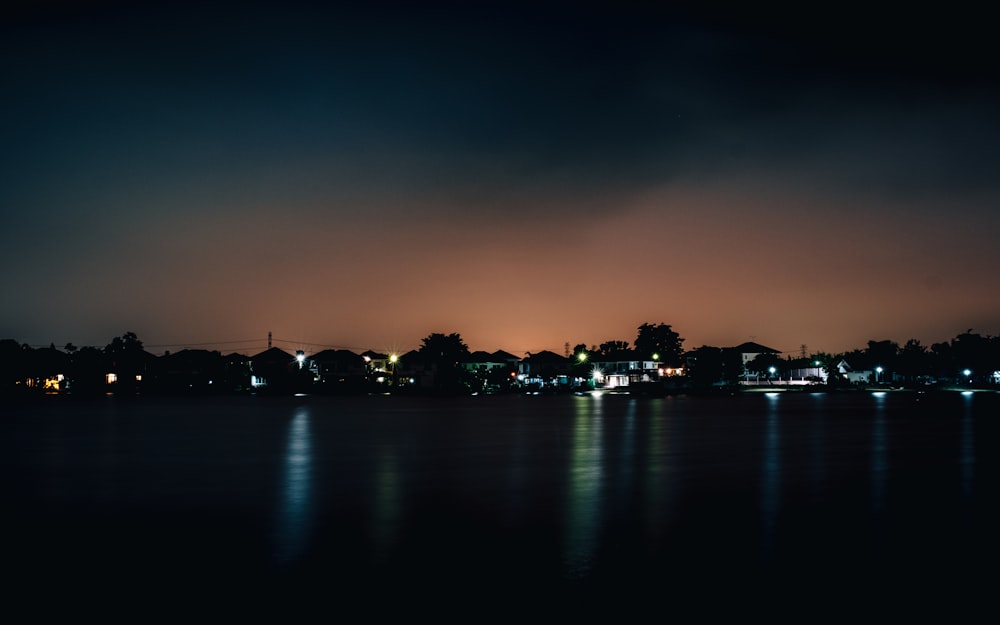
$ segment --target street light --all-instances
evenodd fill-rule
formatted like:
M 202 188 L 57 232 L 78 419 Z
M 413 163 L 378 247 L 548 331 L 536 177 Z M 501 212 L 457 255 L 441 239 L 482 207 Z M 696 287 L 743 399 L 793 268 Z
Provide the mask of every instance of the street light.
M 881 373 L 883 372 L 883 367 L 879 366 L 875 368 L 876 374 L 876 383 L 880 382 Z

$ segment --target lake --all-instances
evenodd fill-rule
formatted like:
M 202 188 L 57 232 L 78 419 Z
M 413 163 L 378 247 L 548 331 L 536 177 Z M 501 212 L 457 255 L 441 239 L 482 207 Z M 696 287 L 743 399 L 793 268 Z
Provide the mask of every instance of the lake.
M 223 614 L 289 614 L 297 608 L 364 609 L 371 615 L 428 614 L 473 620 L 504 613 L 567 615 L 674 613 L 779 615 L 810 620 L 829 615 L 974 614 L 990 604 L 996 578 L 1000 439 L 998 393 L 751 393 L 729 397 L 538 396 L 378 397 L 51 398 L 5 404 L 0 422 L 4 482 L 7 592 L 42 615 L 64 609 L 137 616 L 209 606 Z

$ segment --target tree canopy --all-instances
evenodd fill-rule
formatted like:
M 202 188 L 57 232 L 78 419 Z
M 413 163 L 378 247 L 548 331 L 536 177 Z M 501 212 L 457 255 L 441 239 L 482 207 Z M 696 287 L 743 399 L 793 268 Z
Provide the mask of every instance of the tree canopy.
M 422 339 L 422 345 L 418 351 L 421 357 L 435 366 L 434 387 L 440 391 L 456 392 L 462 390 L 467 390 L 471 382 L 470 376 L 464 375 L 459 365 L 460 361 L 470 354 L 469 349 L 458 333 L 445 334 L 441 333 L 433 333 Z
M 682 346 L 683 340 L 678 333 L 672 330 L 671 325 L 662 323 L 658 324 L 644 323 L 638 327 L 638 332 L 634 344 L 637 355 L 644 359 L 655 360 L 671 366 L 680 366 L 683 362 L 683 350 Z
M 439 365 L 453 365 L 469 354 L 469 349 L 458 333 L 445 334 L 441 333 L 433 333 L 422 339 L 422 345 L 418 351 L 426 359 Z

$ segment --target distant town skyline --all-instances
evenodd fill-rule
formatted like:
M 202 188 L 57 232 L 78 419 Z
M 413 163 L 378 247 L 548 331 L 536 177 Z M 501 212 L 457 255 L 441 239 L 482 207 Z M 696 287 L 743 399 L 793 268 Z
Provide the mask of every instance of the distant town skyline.
M 199 349 L 229 354 L 237 353 L 249 356 L 264 351 L 272 346 L 293 354 L 300 350 L 310 354 L 331 349 L 343 349 L 359 354 L 369 351 L 390 355 L 400 355 L 420 349 L 423 339 L 432 334 L 458 334 L 471 352 L 489 352 L 503 351 L 519 357 L 547 351 L 562 355 L 568 349 L 571 353 L 578 344 L 584 344 L 589 351 L 607 342 L 622 341 L 632 347 L 637 336 L 638 324 L 631 334 L 592 340 L 581 338 L 556 344 L 537 346 L 532 349 L 509 349 L 501 345 L 473 342 L 461 331 L 439 328 L 410 341 L 381 345 L 327 343 L 289 338 L 272 333 L 257 337 L 219 341 L 196 341 L 165 343 L 139 333 L 134 333 L 147 352 L 157 355 L 191 349 Z M 869 342 L 892 342 L 902 347 L 908 340 L 917 340 L 926 350 L 936 343 L 948 343 L 969 330 L 972 334 L 990 338 L 998 335 L 973 328 L 964 329 L 938 340 L 930 340 L 915 335 L 902 339 L 873 337 L 842 349 L 826 349 L 803 343 L 785 349 L 754 335 L 735 342 L 692 343 L 679 328 L 661 320 L 651 324 L 667 323 L 680 336 L 682 350 L 686 352 L 702 347 L 732 348 L 747 343 L 754 343 L 779 351 L 783 358 L 799 358 L 805 349 L 805 356 L 821 353 L 836 355 L 865 349 Z M 76 349 L 87 347 L 102 348 L 118 335 L 111 335 L 106 338 L 88 342 L 43 340 L 34 342 L 12 336 L 0 337 L 0 340 L 11 340 L 37 348 L 53 346 L 62 351 L 68 344 Z
M 177 346 L 275 336 L 310 344 L 403 351 L 431 332 L 460 332 L 472 349 L 561 352 L 564 343 L 630 340 L 641 322 L 668 322 L 685 338 L 685 348 L 756 341 L 785 352 L 854 350 L 870 340 L 943 342 L 968 329 L 988 335 L 1000 334 L 1000 307 L 995 288 L 1000 261 L 1000 68 L 993 61 L 991 22 L 973 11 L 912 12 L 844 6 L 818 17 L 755 6 L 676 7 L 650 3 L 456 3 L 162 2 L 155 0 L 27 5 L 11 10 L 0 25 L 0 74 L 7 96 L 0 101 L 0 212 L 3 218 L 0 335 L 31 344 L 99 345 L 128 329 L 152 345 Z

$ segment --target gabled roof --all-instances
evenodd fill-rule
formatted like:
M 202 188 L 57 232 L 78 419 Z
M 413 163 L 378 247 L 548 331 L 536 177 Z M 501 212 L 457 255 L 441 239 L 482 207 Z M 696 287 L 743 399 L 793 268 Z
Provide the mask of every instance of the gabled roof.
M 223 360 L 222 356 L 219 352 L 202 349 L 184 349 L 162 356 L 165 361 L 172 363 L 184 363 L 188 364 L 192 363 L 219 362 Z
M 251 361 L 256 362 L 289 362 L 293 360 L 295 356 L 276 347 L 272 347 L 251 357 Z
M 551 351 L 545 350 L 528 356 L 523 360 L 535 364 L 548 363 L 556 363 L 563 364 L 569 361 L 569 359 Z
M 520 360 L 519 357 L 502 350 L 498 350 L 491 355 L 496 361 L 501 362 L 516 361 Z
M 328 349 L 319 352 L 311 356 L 306 356 L 315 362 L 321 363 L 332 362 L 345 362 L 354 363 L 363 361 L 363 357 L 349 350 L 343 349 Z
M 399 356 L 399 361 L 406 363 L 420 363 L 429 362 L 429 359 L 417 349 L 413 349 Z
M 753 342 L 746 342 L 731 348 L 729 348 L 740 353 L 783 353 L 778 350 Z
M 461 361 L 468 363 L 487 363 L 496 362 L 493 357 L 493 355 L 484 351 L 475 351 L 462 358 Z

